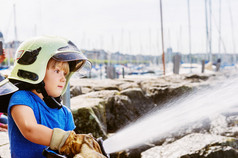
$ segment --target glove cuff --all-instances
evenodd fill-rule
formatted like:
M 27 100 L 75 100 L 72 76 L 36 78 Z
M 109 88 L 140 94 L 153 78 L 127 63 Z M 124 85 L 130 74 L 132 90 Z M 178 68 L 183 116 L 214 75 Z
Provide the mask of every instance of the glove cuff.
M 58 150 L 62 147 L 70 133 L 70 131 L 65 131 L 61 129 L 57 128 L 55 128 L 54 127 L 53 132 L 50 144 L 50 149 L 54 150 Z

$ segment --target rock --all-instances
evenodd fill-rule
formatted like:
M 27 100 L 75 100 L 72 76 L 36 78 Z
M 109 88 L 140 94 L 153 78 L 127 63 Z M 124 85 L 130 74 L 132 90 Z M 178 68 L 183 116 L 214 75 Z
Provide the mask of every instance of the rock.
M 135 116 L 133 112 L 129 110 L 128 110 L 130 103 L 130 101 L 128 97 L 126 96 L 118 95 L 114 97 L 112 97 L 107 99 L 106 112 L 107 128 L 109 133 L 111 133 L 115 132 L 122 127 L 131 121 Z
M 191 74 L 193 75 L 189 75 L 185 76 L 185 79 L 188 80 L 192 80 L 192 82 L 200 82 L 205 81 L 209 79 L 209 76 L 208 75 L 200 74 L 201 75 L 197 74 Z
M 135 110 L 133 111 L 136 111 L 134 112 L 139 114 L 139 116 L 143 114 L 144 114 L 150 110 L 154 107 L 154 104 L 151 99 L 144 94 L 143 93 L 141 89 L 139 88 L 132 88 L 124 90 L 119 94 L 123 95 L 128 96 L 128 99 L 129 97 L 131 101 L 131 104 L 135 105 L 134 106 L 134 108 L 130 110 Z
M 98 81 L 87 79 L 81 80 L 72 85 L 76 89 L 74 94 L 80 96 L 76 96 L 71 99 L 72 109 L 77 125 L 77 130 L 80 132 L 87 133 L 91 132 L 97 137 L 99 136 L 106 137 L 108 133 L 114 133 L 126 125 L 136 120 L 141 116 L 156 107 L 162 106 L 166 103 L 185 95 L 194 90 L 201 89 L 209 86 L 211 87 L 217 83 L 216 75 L 212 74 L 210 75 L 179 75 L 165 76 L 154 79 L 142 79 L 138 78 L 131 80 L 132 79 L 114 80 L 96 80 Z M 238 133 L 237 127 L 238 121 L 234 123 L 234 118 L 237 114 L 234 115 L 224 116 L 222 115 L 215 118 L 208 118 L 201 123 L 195 123 L 185 128 L 167 133 L 168 135 L 155 142 L 151 141 L 156 146 L 163 148 L 170 145 L 172 146 L 184 138 L 188 135 L 192 137 L 192 133 L 199 133 L 206 136 L 200 139 L 207 139 L 205 132 L 206 133 L 212 133 L 209 135 L 221 135 L 225 138 L 229 137 L 237 137 Z M 140 153 L 151 147 L 145 144 L 142 147 L 125 151 L 120 154 L 120 157 L 139 157 Z M 180 153 L 180 156 L 187 156 L 202 152 L 202 149 L 209 146 L 218 149 L 218 147 L 213 144 L 206 143 L 191 152 Z M 160 150 L 160 155 L 165 155 L 167 154 L 166 150 Z M 225 148 L 219 146 L 219 153 Z M 84 94 L 83 89 L 87 89 L 88 93 Z M 225 79 L 222 75 L 218 78 Z M 191 142 L 196 143 L 192 138 L 191 138 Z M 230 152 L 235 151 L 232 149 L 227 151 Z M 190 141 L 190 139 L 183 139 L 187 141 Z M 180 152 L 178 147 L 177 151 Z M 213 150 L 211 153 L 215 153 Z M 197 139 L 194 135 L 195 140 Z
M 215 144 L 210 144 L 200 150 L 199 150 L 192 154 L 188 154 L 186 155 L 180 157 L 182 158 L 238 158 L 238 150 L 237 152 L 238 139 L 233 139 L 229 140 L 229 137 L 226 141 L 222 142 L 214 143 Z
M 179 130 L 168 132 L 165 136 L 160 138 L 159 140 L 152 142 L 150 142 L 159 147 L 163 147 L 169 144 L 172 144 L 178 140 L 182 139 L 184 136 L 193 134 L 194 133 L 198 133 L 207 135 L 207 134 L 215 136 L 213 135 L 227 136 L 223 138 L 236 139 L 238 138 L 238 117 L 235 112 L 231 114 L 233 115 L 230 114 L 226 116 L 227 115 L 218 115 L 215 117 L 211 117 L 206 119 L 202 121 L 194 122 L 194 123 Z M 225 150 L 226 146 L 224 148 L 223 146 L 210 144 L 208 142 L 207 146 L 212 146 L 212 148 L 217 149 L 217 151 L 221 152 L 224 154 L 233 153 L 235 148 L 236 151 L 238 148 L 238 146 L 234 147 L 234 144 L 233 147 L 234 149 L 229 150 Z M 143 145 L 141 149 L 141 146 L 140 148 L 132 149 L 132 154 L 133 153 L 137 151 L 138 152 L 143 152 L 143 150 L 146 146 Z M 161 150 L 160 153 L 162 154 L 166 153 L 167 150 Z M 226 148 L 230 148 L 229 143 L 228 141 L 228 147 Z M 213 151 L 212 149 L 212 154 L 214 152 L 215 154 L 215 150 Z M 202 140 L 206 138 L 201 137 Z M 130 153 L 131 149 L 127 152 Z M 196 144 L 200 142 L 194 142 Z M 198 158 L 203 158 L 203 156 L 202 156 Z M 226 153 L 223 153 L 223 149 L 224 151 Z M 190 157 L 193 158 L 194 155 Z M 184 150 L 183 147 L 182 150 Z
M 129 110 L 133 111 L 137 116 L 135 117 L 140 117 L 142 115 L 146 113 L 150 110 L 155 106 L 151 99 L 144 94 L 143 95 L 143 91 L 139 88 L 132 88 L 121 91 L 120 94 L 123 95 L 128 96 L 128 97 L 131 101 L 131 106 L 129 106 Z
M 107 90 L 89 93 L 87 94 L 78 96 L 71 99 L 71 108 L 73 112 L 74 116 L 78 120 L 85 121 L 85 125 L 92 125 L 87 123 L 87 119 L 81 118 L 79 112 L 86 107 L 92 108 L 96 116 L 100 121 L 105 128 L 106 129 L 102 131 L 114 132 L 143 115 L 144 114 L 154 107 L 153 101 L 152 103 L 149 98 L 145 97 L 140 88 L 131 88 L 120 92 L 113 90 L 111 91 Z M 98 107 L 101 107 L 100 112 Z M 94 124 L 98 124 L 96 121 Z M 88 112 L 90 114 L 92 113 Z
M 71 110 L 73 114 L 76 126 L 76 132 L 79 133 L 91 133 L 96 137 L 104 137 L 105 139 L 107 132 L 107 122 L 106 107 L 108 103 L 108 99 L 112 98 L 119 91 L 112 91 L 104 90 L 106 91 L 102 91 L 94 92 L 78 96 L 71 99 Z
M 185 85 L 181 85 L 182 84 L 178 85 L 157 85 L 155 88 L 155 85 L 151 87 L 152 86 L 144 87 L 145 93 L 146 93 L 148 97 L 152 99 L 154 103 L 158 104 L 162 104 L 169 100 L 174 99 L 185 94 L 189 92 L 194 89 L 192 87 Z
M 212 120 L 210 124 L 210 128 L 209 132 L 212 134 L 221 135 L 225 135 L 223 134 L 227 131 L 228 125 L 228 124 L 226 120 L 226 117 L 222 115 L 218 115 L 214 118 L 211 118 Z
M 80 108 L 77 113 L 75 112 L 73 113 L 74 119 L 76 126 L 75 132 L 78 133 L 89 133 L 93 134 L 93 136 L 97 138 L 100 137 L 106 138 L 107 137 L 106 134 L 105 126 L 102 124 L 101 123 L 96 115 L 92 109 L 93 108 L 87 107 L 89 108 L 84 107 L 86 108 Z
M 132 88 L 140 88 L 138 84 L 133 82 L 132 83 L 130 82 L 126 83 L 124 83 L 119 86 L 119 90 L 121 91 Z
M 222 157 L 224 154 L 229 157 L 237 157 L 238 155 L 237 151 L 238 139 L 216 135 L 206 134 L 197 133 L 193 133 L 186 136 L 170 144 L 154 147 L 144 152 L 142 152 L 141 157 L 144 158 L 203 158 L 207 157 L 212 158 L 218 158 L 218 156 Z M 212 155 L 216 155 L 212 157 L 208 157 Z
M 82 89 L 80 86 L 71 86 L 70 89 L 70 96 L 71 98 L 79 95 L 83 94 Z
M 149 98 L 145 97 L 142 92 L 141 89 L 137 88 L 131 88 L 122 91 L 118 94 L 117 94 L 113 97 L 107 99 L 106 102 L 106 106 L 105 104 L 106 110 L 107 124 L 108 132 L 114 132 L 121 128 L 127 124 L 135 120 L 147 112 L 154 107 L 154 105 Z
M 228 122 L 228 127 L 225 133 L 223 134 L 226 136 L 228 136 L 238 138 L 238 113 L 237 115 L 229 116 L 226 118 L 227 124 Z
M 96 86 L 98 87 L 94 87 L 93 90 L 93 91 L 97 91 L 108 90 L 119 90 L 118 87 L 114 86 Z

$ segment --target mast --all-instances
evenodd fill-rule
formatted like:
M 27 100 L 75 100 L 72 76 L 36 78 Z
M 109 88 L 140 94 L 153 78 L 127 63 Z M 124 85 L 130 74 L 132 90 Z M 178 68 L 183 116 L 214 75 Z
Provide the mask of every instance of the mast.
M 190 14 L 190 2 L 189 4 L 190 0 L 187 0 L 188 4 L 187 2 L 188 6 L 188 26 L 189 30 L 188 28 L 189 38 L 189 55 L 190 69 L 190 74 L 192 70 L 192 66 L 191 51 L 191 29 Z
M 233 18 L 231 9 L 231 5 L 229 2 L 229 9 L 230 17 L 231 27 L 232 37 L 233 51 L 233 56 L 234 64 L 236 64 L 236 59 L 235 50 L 236 52 L 235 41 L 234 31 Z
M 124 30 L 125 29 L 121 28 L 121 43 L 120 48 L 119 48 L 122 53 L 124 50 Z
M 13 5 L 13 16 L 14 20 L 13 18 L 14 22 L 14 34 L 15 36 L 13 41 L 14 43 L 14 53 L 17 49 L 17 44 L 18 38 L 17 33 L 16 18 L 16 11 L 15 2 Z M 10 56 L 9 52 L 7 56 L 8 60 L 8 66 L 10 66 Z
M 129 46 L 129 51 L 131 55 L 131 59 L 130 60 L 132 64 L 133 62 L 133 57 L 132 48 L 131 44 L 132 46 L 131 37 L 131 31 L 129 29 L 128 36 L 129 42 L 129 44 L 128 48 Z
M 162 45 L 162 55 L 163 69 L 163 73 L 165 76 L 165 59 L 164 48 L 164 44 L 163 29 L 163 22 L 162 7 L 162 0 L 160 0 L 160 9 L 161 23 L 161 31 Z
M 151 55 L 152 55 L 152 46 L 151 42 L 152 44 L 151 39 L 151 28 L 149 28 L 148 32 L 149 30 L 148 34 L 149 38 L 148 36 L 149 40 L 149 49 L 147 50 L 149 50 L 148 54 Z M 152 60 L 151 62 L 153 62 Z
M 206 52 L 208 55 L 208 48 L 209 42 L 209 38 L 208 25 L 208 21 L 207 8 L 207 0 L 205 0 L 205 12 L 206 26 Z
M 211 1 L 213 0 L 209 0 L 209 12 L 210 12 L 209 16 L 210 20 L 209 18 L 210 22 L 210 29 L 209 44 L 209 59 L 211 63 L 212 61 L 212 5 Z
M 221 58 L 221 0 L 219 0 L 219 35 L 218 48 L 218 53 Z
M 160 44 L 159 46 L 160 39 L 159 41 L 160 37 L 160 32 L 159 28 L 156 32 L 156 50 L 160 51 L 158 50 L 160 50 Z M 156 59 L 155 57 L 156 64 L 158 67 L 159 63 L 159 54 Z
M 17 32 L 16 21 L 16 13 L 15 4 L 14 2 L 13 7 L 14 21 L 14 32 L 16 42 L 18 38 L 17 36 Z

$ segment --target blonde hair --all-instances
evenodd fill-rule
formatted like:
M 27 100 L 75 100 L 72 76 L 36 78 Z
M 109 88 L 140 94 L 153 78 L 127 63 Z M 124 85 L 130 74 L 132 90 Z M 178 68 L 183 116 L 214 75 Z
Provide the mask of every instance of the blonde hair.
M 49 67 L 57 68 L 55 67 L 60 67 L 62 70 L 66 72 L 66 75 L 68 75 L 70 71 L 69 65 L 68 62 L 58 61 L 52 58 L 51 58 L 48 63 L 47 65 L 47 69 L 51 68 Z

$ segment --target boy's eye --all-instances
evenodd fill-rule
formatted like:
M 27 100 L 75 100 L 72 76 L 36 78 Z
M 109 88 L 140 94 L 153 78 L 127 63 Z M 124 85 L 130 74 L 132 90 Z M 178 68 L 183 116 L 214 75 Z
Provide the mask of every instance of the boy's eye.
M 64 76 L 67 76 L 69 74 L 62 70 L 56 69 L 55 69 L 54 72 L 58 74 L 59 73 L 62 71 L 63 71 Z

